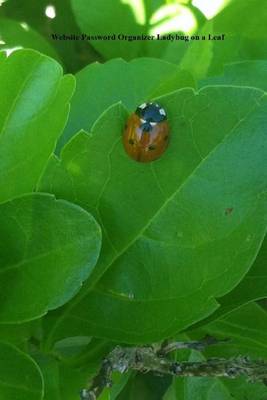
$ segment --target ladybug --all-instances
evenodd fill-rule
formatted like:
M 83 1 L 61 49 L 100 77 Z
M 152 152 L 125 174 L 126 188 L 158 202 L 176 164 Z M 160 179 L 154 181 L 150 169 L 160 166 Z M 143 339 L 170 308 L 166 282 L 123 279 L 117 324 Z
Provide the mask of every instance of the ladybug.
M 159 104 L 150 102 L 148 103 L 144 103 L 137 107 L 136 111 L 130 115 L 126 125 L 123 137 L 123 142 L 125 150 L 130 157 L 139 162 L 149 162 L 159 158 L 166 149 L 169 139 L 169 125 L 167 121 L 167 115 L 165 110 Z

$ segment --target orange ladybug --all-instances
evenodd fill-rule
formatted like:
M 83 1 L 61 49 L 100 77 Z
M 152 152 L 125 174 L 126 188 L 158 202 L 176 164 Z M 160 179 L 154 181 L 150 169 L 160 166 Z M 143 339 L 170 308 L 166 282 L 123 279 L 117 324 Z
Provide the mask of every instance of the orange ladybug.
M 150 102 L 151 103 L 144 103 L 137 107 L 135 113 L 131 114 L 127 122 L 123 137 L 123 142 L 125 150 L 130 157 L 139 162 L 149 162 L 159 158 L 166 149 L 169 139 L 169 125 L 167 121 L 167 115 L 165 110 L 159 104 Z

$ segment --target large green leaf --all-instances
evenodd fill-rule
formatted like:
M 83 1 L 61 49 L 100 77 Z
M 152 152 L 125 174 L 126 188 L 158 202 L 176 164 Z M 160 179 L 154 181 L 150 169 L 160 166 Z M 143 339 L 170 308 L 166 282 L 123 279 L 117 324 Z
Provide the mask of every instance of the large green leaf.
M 168 112 L 172 135 L 169 149 L 158 161 L 148 164 L 136 163 L 127 156 L 122 145 L 121 136 L 127 115 L 122 105 L 116 105 L 107 110 L 94 126 L 91 136 L 81 131 L 62 151 L 62 160 L 52 159 L 41 184 L 41 189 L 53 192 L 58 197 L 74 200 L 92 213 L 102 225 L 104 236 L 103 248 L 99 262 L 85 290 L 62 313 L 50 336 L 50 340 L 60 337 L 91 334 L 125 342 L 148 342 L 166 337 L 207 316 L 218 306 L 213 297 L 222 296 L 231 290 L 249 269 L 257 253 L 266 229 L 266 202 L 264 194 L 266 189 L 266 115 L 267 105 L 264 93 L 256 89 L 228 87 L 210 87 L 200 91 L 197 96 L 191 89 L 180 90 L 161 98 L 161 102 Z
M 99 397 L 99 400 L 121 400 L 124 398 L 129 400 L 133 398 L 132 393 L 130 394 L 127 389 L 127 387 L 129 380 L 131 381 L 130 377 L 135 373 L 131 372 L 133 371 L 122 374 L 117 372 L 112 374 L 112 387 L 110 388 L 105 388 L 104 390 Z M 121 392 L 125 393 L 124 392 L 124 390 L 127 394 L 125 395 L 128 397 L 121 396 Z M 140 400 L 144 400 L 142 396 L 140 397 L 139 395 Z M 126 391 L 125 389 L 126 386 Z
M 131 35 L 142 34 L 143 30 L 141 25 L 137 24 L 131 5 L 131 1 L 122 3 L 118 0 L 112 0 L 108 1 L 104 0 L 98 0 L 97 3 L 92 0 L 74 0 L 72 3 L 72 7 L 78 23 L 82 32 L 93 35 L 105 35 L 120 34 Z M 126 41 L 112 40 L 96 40 L 91 42 L 96 49 L 107 58 L 118 57 L 122 57 L 126 59 L 130 59 L 141 54 L 142 42 L 135 41 L 130 43 Z M 142 2 L 139 1 L 141 7 L 143 7 Z
M 222 317 L 204 326 L 197 331 L 200 335 L 209 334 L 215 337 L 230 338 L 232 341 L 221 347 L 220 356 L 229 354 L 231 356 L 235 354 L 238 348 L 241 355 L 248 355 L 254 358 L 267 358 L 267 314 L 265 310 L 256 303 L 251 303 L 241 307 Z M 208 349 L 207 354 L 210 356 L 214 356 L 216 349 Z
M 258 300 L 267 297 L 267 273 L 266 269 L 267 259 L 267 236 L 262 245 L 262 247 L 256 260 L 249 272 L 235 289 L 227 295 L 221 298 L 220 301 L 221 306 L 219 310 L 221 315 L 226 313 L 246 303 L 250 302 L 254 300 Z
M 93 63 L 81 71 L 76 75 L 77 87 L 71 103 L 71 109 L 69 119 L 63 135 L 60 140 L 59 148 L 69 140 L 78 130 L 83 129 L 90 130 L 93 124 L 106 108 L 117 102 L 122 101 L 129 110 L 135 109 L 141 103 L 151 98 L 154 94 L 159 95 L 170 92 L 183 87 L 194 87 L 194 81 L 190 74 L 182 70 L 175 65 L 159 60 L 147 58 L 140 58 L 127 63 L 121 59 L 112 60 L 104 64 Z
M 0 61 L 0 79 L 1 83 L 0 102 L 0 144 L 1 148 L 0 171 L 0 203 L 16 196 L 33 190 L 50 156 L 53 152 L 55 144 L 63 129 L 68 115 L 70 98 L 74 88 L 74 78 L 69 75 L 62 77 L 62 67 L 53 60 L 32 50 L 22 50 L 14 53 L 9 57 Z
M 45 13 L 46 6 L 51 3 L 47 0 L 40 0 L 36 2 L 29 3 L 22 0 L 9 0 L 7 1 L 3 1 L 3 4 L 1 5 L 0 12 L 1 16 L 13 19 L 21 22 L 25 22 L 38 31 L 46 21 L 47 26 L 50 22 Z M 58 1 L 56 0 L 52 3 L 54 4 Z
M 213 42 L 207 39 L 209 34 L 213 33 L 213 22 L 208 21 L 202 28 L 199 34 L 201 40 L 195 41 L 191 41 L 186 52 L 184 52 L 183 56 L 180 63 L 180 66 L 185 69 L 190 71 L 196 80 L 206 76 L 210 67 L 213 58 L 214 48 L 218 42 L 214 46 Z M 205 40 L 201 39 L 206 36 Z M 180 62 L 180 56 L 178 53 L 179 60 Z M 194 61 L 198 60 L 198 62 Z M 218 44 L 221 45 L 221 43 Z
M 43 375 L 44 381 L 44 393 L 43 400 L 61 400 L 62 397 L 60 391 L 60 365 L 59 361 L 54 358 L 50 356 L 40 356 L 38 353 L 35 357 Z M 69 384 L 76 380 L 76 371 L 72 371 L 72 379 L 70 382 L 69 378 L 63 385 L 64 388 L 67 384 L 69 390 Z
M 241 378 L 236 380 L 227 379 L 223 379 L 223 384 L 225 388 L 231 397 L 229 398 L 232 400 L 248 400 L 246 399 L 255 400 L 265 400 L 266 396 L 266 385 L 261 383 L 257 383 L 247 382 L 245 378 Z
M 173 0 L 166 2 L 162 0 L 153 1 L 147 0 L 99 0 L 95 2 L 92 0 L 71 0 L 73 11 L 81 31 L 92 36 L 89 43 L 106 59 L 117 57 L 121 57 L 127 60 L 140 56 L 154 56 L 159 57 L 165 52 L 168 45 L 174 43 L 167 40 L 158 40 L 158 34 L 162 36 L 171 32 L 184 32 L 191 33 L 197 28 L 197 19 L 195 14 L 200 15 L 197 9 L 191 6 L 189 7 L 179 1 Z M 111 38 L 101 39 L 101 36 L 109 36 Z
M 258 60 L 254 61 L 244 61 L 239 63 L 227 64 L 224 69 L 224 74 L 220 76 L 211 77 L 207 78 L 200 82 L 200 86 L 213 85 L 230 85 L 249 86 L 258 88 L 267 91 L 267 61 L 263 60 Z
M 40 324 L 40 320 L 33 320 L 35 321 L 31 321 L 20 324 L 15 323 L 13 324 L 1 324 L 0 329 L 0 341 L 7 342 L 11 343 L 19 347 L 24 346 L 27 341 L 37 333 L 35 332 L 39 332 Z
M 52 2 L 48 0 L 40 0 L 32 2 L 21 0 L 10 0 L 4 3 L 0 9 L 0 16 L 8 17 L 29 28 L 31 32 L 31 27 L 36 31 L 49 43 L 51 48 L 56 48 L 58 54 L 69 72 L 75 72 L 82 68 L 90 62 L 98 60 L 99 56 L 86 41 L 66 40 L 53 40 L 51 35 L 60 33 L 81 34 L 80 30 L 75 20 L 70 4 L 70 0 L 53 0 Z M 47 17 L 46 13 L 48 5 L 54 7 L 55 18 L 51 18 Z M 27 47 L 35 48 L 30 41 Z M 30 40 L 30 33 L 27 40 Z M 38 49 L 40 52 L 45 50 Z
M 44 400 L 78 400 L 80 391 L 85 385 L 87 381 L 88 377 L 88 370 L 85 368 L 71 368 L 71 366 L 60 361 L 49 355 L 37 354 L 35 357 L 38 364 L 42 372 L 44 379 Z
M 253 60 L 266 59 L 267 55 L 267 36 L 265 27 L 267 20 L 267 11 L 265 2 L 260 2 L 257 0 L 249 0 L 245 2 L 242 0 L 236 0 L 229 3 L 227 7 L 214 18 L 206 23 L 199 34 L 205 33 L 207 36 L 206 40 L 200 40 L 191 43 L 181 63 L 182 66 L 189 69 L 197 79 L 202 79 L 209 75 L 214 75 L 220 73 L 223 69 L 223 65 L 227 63 L 248 60 Z M 225 40 L 207 40 L 209 34 L 211 35 L 225 35 Z M 196 62 L 196 55 L 198 58 L 199 62 Z
M 137 399 L 142 400 L 161 400 L 167 388 L 170 384 L 171 378 L 168 376 L 163 377 L 155 374 L 136 374 L 130 378 L 127 384 L 123 389 L 121 393 L 116 397 L 112 397 L 112 392 L 110 397 L 106 396 L 107 397 L 99 400 L 133 400 Z
M 44 400 L 77 400 L 79 392 L 89 384 L 93 378 L 99 371 L 100 365 L 103 359 L 114 347 L 114 343 L 108 343 L 99 339 L 93 339 L 81 337 L 63 339 L 55 345 L 52 355 L 48 354 L 40 353 L 35 354 L 35 358 L 43 373 L 45 384 L 45 391 Z M 127 382 L 129 376 L 119 374 L 113 378 L 114 384 L 111 390 L 111 398 L 108 400 L 114 400 L 115 398 L 112 393 L 118 393 L 123 385 L 123 381 Z
M 0 342 L 0 395 L 1 399 L 9 400 L 13 400 L 17 399 L 22 400 L 43 400 L 43 380 L 41 372 L 38 366 L 32 358 L 15 347 L 5 343 Z
M 39 51 L 49 56 L 59 60 L 57 53 L 47 40 L 34 30 L 26 23 L 11 20 L 4 18 L 0 18 L 0 36 L 2 44 L 0 42 L 0 50 L 4 49 L 25 48 L 31 48 Z
M 19 322 L 36 318 L 44 314 L 49 310 L 60 306 L 70 299 L 80 288 L 83 282 L 92 271 L 99 254 L 101 237 L 100 229 L 93 217 L 77 206 L 62 200 L 56 200 L 53 196 L 45 194 L 33 194 L 20 197 L 0 205 L 0 233 L 1 237 L 0 246 L 1 261 L 0 276 L 0 322 L 5 323 Z
M 220 13 L 215 17 L 216 23 L 220 28 L 222 32 L 229 33 L 234 33 L 238 34 L 243 35 L 249 38 L 258 38 L 267 37 L 267 33 L 264 24 L 267 20 L 267 10 L 264 2 L 260 2 L 257 0 L 247 0 L 245 4 L 242 0 L 234 0 Z
M 200 325 L 206 324 L 210 321 L 215 320 L 241 306 L 253 301 L 262 299 L 267 297 L 267 273 L 266 269 L 267 257 L 267 236 L 264 241 L 256 259 L 253 265 L 249 271 L 245 276 L 241 282 L 229 293 L 224 296 L 218 300 L 220 306 L 207 320 L 201 321 Z

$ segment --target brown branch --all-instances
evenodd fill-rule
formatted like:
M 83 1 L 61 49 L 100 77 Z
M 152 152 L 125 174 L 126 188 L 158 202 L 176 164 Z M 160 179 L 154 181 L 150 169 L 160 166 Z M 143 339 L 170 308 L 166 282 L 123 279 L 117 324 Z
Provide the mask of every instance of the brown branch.
M 96 400 L 105 388 L 112 386 L 111 375 L 114 370 L 123 373 L 129 370 L 135 370 L 142 373 L 153 372 L 161 375 L 165 375 L 189 377 L 224 377 L 233 379 L 244 375 L 250 382 L 259 381 L 266 382 L 267 378 L 267 363 L 263 361 L 253 361 L 246 357 L 239 357 L 231 359 L 227 359 L 213 358 L 206 361 L 192 362 L 187 361 L 179 362 L 175 362 L 163 356 L 152 347 L 124 347 L 117 346 L 108 356 L 103 362 L 100 371 L 93 381 L 90 389 L 83 389 L 81 393 L 81 400 Z M 176 349 L 183 348 L 201 348 L 200 342 L 188 342 L 186 347 L 185 342 L 177 342 L 161 347 L 161 351 L 164 350 L 165 354 Z M 218 343 L 215 338 L 213 341 L 207 340 L 202 341 L 202 346 Z

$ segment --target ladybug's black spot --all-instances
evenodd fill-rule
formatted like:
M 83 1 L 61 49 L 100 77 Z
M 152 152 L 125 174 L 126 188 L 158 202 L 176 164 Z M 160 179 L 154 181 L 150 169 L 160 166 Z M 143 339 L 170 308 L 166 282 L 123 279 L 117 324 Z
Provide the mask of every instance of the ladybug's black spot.
M 133 139 L 129 139 L 129 144 L 134 145 L 134 140 Z
M 156 149 L 156 146 L 154 145 L 151 145 L 147 148 L 151 151 Z

